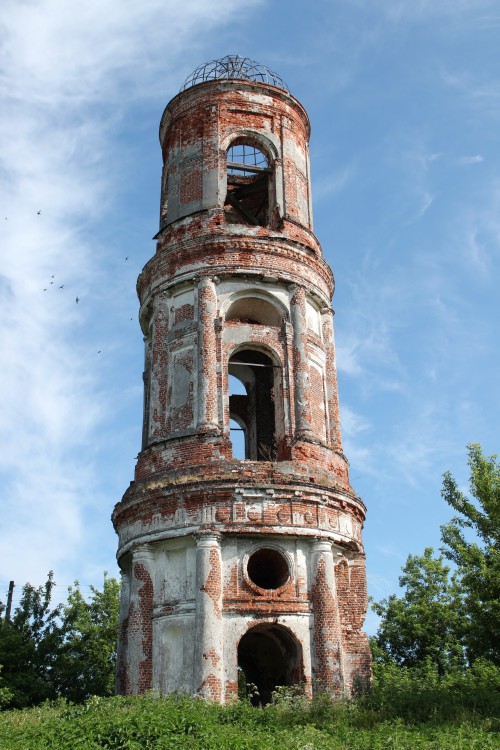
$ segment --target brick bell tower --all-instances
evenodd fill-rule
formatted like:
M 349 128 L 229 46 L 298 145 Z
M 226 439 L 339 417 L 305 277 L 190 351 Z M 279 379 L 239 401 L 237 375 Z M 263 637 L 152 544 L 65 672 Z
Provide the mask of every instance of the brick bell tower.
M 370 657 L 367 638 L 361 630 L 367 607 L 365 563 L 361 534 L 366 508 L 351 487 L 341 442 L 331 303 L 335 282 L 313 231 L 308 146 L 310 127 L 307 113 L 276 74 L 246 58 L 231 55 L 198 68 L 166 107 L 159 129 L 163 158 L 160 223 L 156 251 L 139 276 L 140 319 L 145 341 L 143 440 L 133 481 L 112 513 L 119 539 L 118 560 L 123 574 L 117 691 L 131 695 L 148 689 L 203 695 L 221 703 L 235 698 L 245 681 L 257 685 L 260 703 L 267 703 L 275 686 L 301 684 L 309 696 L 319 689 L 348 694 L 357 680 L 370 678 Z

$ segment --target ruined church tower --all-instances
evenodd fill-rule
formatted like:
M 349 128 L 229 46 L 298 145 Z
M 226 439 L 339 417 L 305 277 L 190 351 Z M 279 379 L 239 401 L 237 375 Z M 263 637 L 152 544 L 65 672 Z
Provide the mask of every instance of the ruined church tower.
M 249 59 L 229 56 L 197 68 L 166 108 L 159 126 L 163 165 L 159 230 L 156 251 L 139 276 L 140 320 L 145 342 L 143 438 L 133 481 L 115 508 L 112 519 L 119 537 L 118 560 L 123 575 L 117 681 L 118 692 L 132 695 L 149 689 L 203 695 L 221 703 L 235 698 L 245 681 L 257 685 L 260 703 L 268 702 L 276 686 L 300 684 L 308 695 L 326 688 L 336 694 L 349 693 L 357 680 L 370 677 L 368 640 L 361 630 L 367 607 L 365 563 L 361 534 L 366 508 L 352 489 L 341 441 L 331 302 L 335 280 L 313 232 L 308 144 L 310 129 L 307 113 L 276 74 Z

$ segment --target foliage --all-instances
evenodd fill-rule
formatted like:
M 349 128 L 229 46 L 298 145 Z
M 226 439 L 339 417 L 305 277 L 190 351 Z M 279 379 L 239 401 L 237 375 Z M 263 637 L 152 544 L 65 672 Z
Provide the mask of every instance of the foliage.
M 487 658 L 500 666 L 500 466 L 495 455 L 486 458 L 478 444 L 470 444 L 468 448 L 470 473 L 470 490 L 473 500 L 468 499 L 462 492 L 449 472 L 444 475 L 442 495 L 446 502 L 459 514 L 441 528 L 444 554 L 456 564 L 465 594 L 464 607 L 467 618 L 467 627 L 464 634 L 469 660 L 473 661 L 478 658 Z
M 442 495 L 458 514 L 442 527 L 443 554 L 454 564 L 454 571 L 428 547 L 422 556 L 409 555 L 399 580 L 404 593 L 400 596 L 393 595 L 371 606 L 381 619 L 376 636 L 371 639 L 373 658 L 373 689 L 358 701 L 357 708 L 363 707 L 388 721 L 401 720 L 408 722 L 442 722 L 491 717 L 491 726 L 500 731 L 500 562 L 500 467 L 495 457 L 484 457 L 479 445 L 468 445 L 469 455 L 471 500 L 467 499 L 448 472 L 444 476 Z M 500 747 L 500 742 L 489 746 Z
M 454 572 L 429 548 L 420 556 L 409 556 L 400 578 L 400 585 L 404 590 L 403 596 L 392 595 L 387 599 L 372 604 L 374 610 L 381 618 L 379 629 L 372 643 L 376 663 L 392 662 L 402 667 L 422 667 L 429 662 L 441 676 L 466 668 L 478 660 L 486 660 L 500 666 L 500 466 L 495 456 L 485 457 L 478 444 L 469 444 L 469 456 L 471 501 L 464 495 L 449 472 L 444 475 L 442 496 L 458 514 L 441 528 L 444 555 L 454 564 Z
M 389 719 L 399 718 L 409 722 L 439 721 L 443 722 L 476 717 L 500 717 L 500 673 L 497 666 L 485 660 L 478 660 L 468 669 L 449 669 L 443 676 L 432 659 L 428 658 L 415 666 L 409 667 L 398 665 L 394 660 L 374 661 L 373 670 L 373 686 L 369 694 L 360 700 L 360 704 L 375 710 L 379 716 Z
M 0 710 L 5 706 L 9 705 L 11 703 L 13 696 L 12 691 L 8 687 L 2 686 L 2 680 L 1 675 L 2 665 L 0 665 Z
M 161 698 L 153 694 L 130 698 L 91 698 L 86 703 L 76 706 L 62 702 L 21 711 L 11 711 L 0 714 L 0 750 L 103 750 L 184 750 L 314 750 L 491 750 L 499 747 L 498 736 L 492 733 L 489 723 L 477 719 L 460 723 L 443 723 L 409 724 L 397 719 L 388 719 L 381 713 L 358 702 L 333 702 L 323 695 L 311 702 L 298 695 L 282 696 L 277 702 L 261 710 L 253 708 L 246 702 L 239 702 L 225 707 L 180 696 Z
M 53 688 L 54 672 L 58 655 L 63 643 L 63 635 L 59 621 L 61 614 L 61 605 L 51 609 L 51 599 L 54 586 L 53 575 L 49 573 L 46 583 L 38 589 L 27 583 L 24 587 L 19 606 L 15 609 L 12 620 L 8 622 L 3 619 L 0 623 L 0 662 L 3 666 L 2 675 L 2 684 L 12 692 L 12 698 L 9 705 L 19 707 L 31 705 L 56 696 Z
M 60 671 L 63 678 L 59 687 L 58 694 L 78 703 L 93 695 L 101 696 L 112 695 L 114 691 L 114 680 L 118 626 L 120 585 L 116 579 L 108 578 L 105 574 L 102 592 L 92 586 L 90 600 L 86 600 L 81 593 L 78 582 L 69 588 L 68 599 L 63 611 L 63 626 L 65 633 L 65 643 L 60 660 Z
M 0 689 L 10 691 L 4 694 L 4 705 L 19 708 L 33 705 L 62 696 L 77 701 L 94 694 L 112 695 L 118 624 L 119 586 L 118 581 L 105 577 L 102 593 L 92 586 L 89 602 L 83 598 L 78 582 L 69 589 L 67 604 L 50 605 L 54 587 L 53 574 L 49 573 L 46 583 L 37 588 L 28 583 L 24 586 L 19 606 L 15 610 L 11 621 L 0 620 L 0 664 L 4 665 L 0 679 Z
M 461 636 L 464 626 L 462 611 L 460 584 L 456 576 L 450 576 L 450 568 L 444 564 L 442 557 L 434 558 L 432 548 L 426 548 L 422 556 L 409 555 L 399 580 L 400 586 L 404 588 L 404 596 L 392 595 L 387 599 L 372 604 L 373 609 L 382 619 L 375 640 L 375 658 L 383 661 L 387 655 L 399 666 L 414 666 L 428 660 L 437 667 L 439 673 L 443 674 L 449 669 L 465 661 Z

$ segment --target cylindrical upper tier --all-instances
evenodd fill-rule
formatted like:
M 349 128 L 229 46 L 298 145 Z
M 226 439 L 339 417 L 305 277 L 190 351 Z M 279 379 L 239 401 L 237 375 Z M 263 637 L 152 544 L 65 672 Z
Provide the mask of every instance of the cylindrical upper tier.
M 307 114 L 299 102 L 287 92 L 267 84 L 245 81 L 223 81 L 217 80 L 196 85 L 173 98 L 166 108 L 161 121 L 160 134 L 164 165 L 162 185 L 160 230 L 178 220 L 202 210 L 225 209 L 225 223 L 281 229 L 283 221 L 291 221 L 312 233 L 312 220 L 308 145 L 310 130 Z

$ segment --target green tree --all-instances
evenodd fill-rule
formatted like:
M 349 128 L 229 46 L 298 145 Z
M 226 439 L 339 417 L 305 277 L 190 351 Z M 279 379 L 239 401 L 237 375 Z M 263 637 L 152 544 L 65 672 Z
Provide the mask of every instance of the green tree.
M 2 682 L 12 693 L 10 704 L 15 707 L 22 707 L 35 704 L 56 697 L 53 682 L 58 657 L 63 641 L 63 634 L 60 624 L 61 606 L 51 607 L 52 592 L 55 585 L 51 571 L 45 584 L 37 588 L 28 583 L 23 587 L 20 605 L 15 609 L 11 622 L 2 620 L 0 624 L 0 662 L 3 666 L 2 675 Z
M 118 626 L 119 584 L 115 579 L 104 576 L 103 591 L 91 586 L 92 595 L 88 601 L 82 596 L 78 582 L 69 589 L 66 604 L 50 605 L 54 586 L 53 574 L 49 573 L 47 583 L 37 588 L 28 583 L 24 586 L 19 606 L 15 609 L 11 622 L 0 618 L 0 663 L 3 667 L 0 677 L 0 696 L 9 707 L 21 708 L 62 696 L 74 701 L 82 701 L 91 695 L 110 695 L 113 691 Z M 3 608 L 0 603 L 0 615 Z
M 442 556 L 435 557 L 432 548 L 426 548 L 422 556 L 409 555 L 399 580 L 400 586 L 405 590 L 402 597 L 392 595 L 381 601 L 372 604 L 373 609 L 382 619 L 377 633 L 372 642 L 373 655 L 376 660 L 383 661 L 387 656 L 400 666 L 412 667 L 430 660 L 441 674 L 463 661 L 464 657 L 462 640 L 463 618 L 459 583 L 454 575 L 450 575 L 450 567 L 444 564 Z
M 116 579 L 110 578 L 105 573 L 102 592 L 91 586 L 92 595 L 88 601 L 82 595 L 78 582 L 69 589 L 67 602 L 63 611 L 63 625 L 65 632 L 65 647 L 61 655 L 59 672 L 61 682 L 58 688 L 60 694 L 73 701 L 80 702 L 92 695 L 107 696 L 114 693 L 114 683 L 118 628 L 120 585 Z
M 9 688 L 4 685 L 4 681 L 2 677 L 1 672 L 3 668 L 3 665 L 0 665 L 0 710 L 5 706 L 9 705 L 11 703 L 13 696 L 13 692 Z
M 479 444 L 469 444 L 468 448 L 470 473 L 470 499 L 462 492 L 449 472 L 444 475 L 442 495 L 446 501 L 458 514 L 441 528 L 444 554 L 457 566 L 464 592 L 464 605 L 467 618 L 465 637 L 469 661 L 484 657 L 500 666 L 500 467 L 496 455 L 484 456 Z

